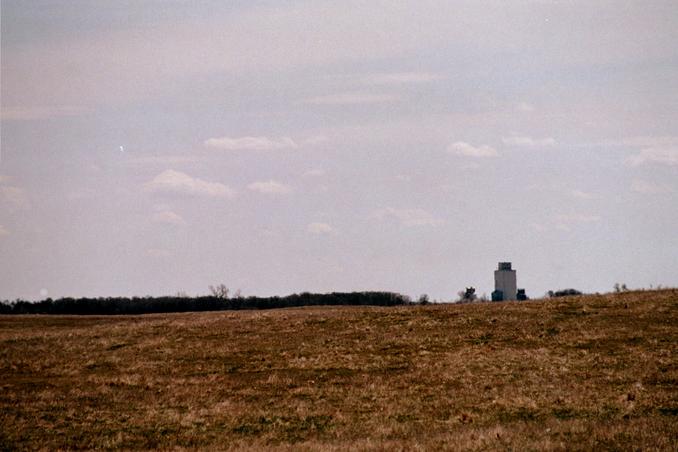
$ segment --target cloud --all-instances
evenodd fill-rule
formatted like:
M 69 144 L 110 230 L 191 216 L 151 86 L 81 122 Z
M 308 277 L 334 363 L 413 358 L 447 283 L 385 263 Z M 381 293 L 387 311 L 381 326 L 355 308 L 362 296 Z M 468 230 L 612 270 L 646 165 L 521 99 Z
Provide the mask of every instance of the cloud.
M 535 111 L 535 107 L 531 104 L 525 102 L 521 102 L 516 106 L 516 110 L 520 112 L 524 112 L 526 113 Z
M 10 107 L 2 108 L 0 115 L 1 120 L 20 121 L 26 121 L 44 119 L 59 117 L 78 116 L 89 112 L 92 110 L 85 107 L 77 106 L 29 106 L 25 107 Z
M 305 100 L 302 103 L 313 105 L 352 105 L 375 104 L 393 102 L 399 100 L 399 97 L 391 94 L 380 94 L 353 92 L 345 93 L 313 97 Z
M 129 160 L 130 164 L 139 166 L 148 165 L 166 166 L 175 165 L 182 165 L 195 163 L 200 160 L 198 156 L 194 155 L 155 155 L 153 156 L 141 156 Z
M 325 169 L 319 168 L 316 168 L 309 170 L 304 173 L 304 176 L 317 177 L 321 177 L 325 175 L 326 173 Z
M 9 230 L 7 229 L 2 225 L 0 225 L 0 237 L 7 236 L 10 234 Z
M 448 146 L 447 151 L 454 154 L 463 156 L 480 158 L 491 157 L 495 157 L 499 155 L 497 151 L 493 148 L 487 145 L 484 145 L 476 147 L 468 143 L 459 141 L 451 144 Z
M 172 211 L 168 210 L 158 212 L 154 213 L 152 217 L 152 221 L 159 223 L 175 225 L 180 225 L 185 223 L 184 219 L 179 215 Z
M 362 83 L 373 85 L 391 85 L 414 84 L 421 84 L 428 83 L 444 79 L 444 76 L 441 74 L 425 72 L 403 72 L 399 73 L 378 73 L 366 75 L 362 79 Z
M 25 209 L 29 207 L 30 203 L 28 197 L 23 189 L 15 186 L 10 186 L 6 185 L 4 186 L 0 186 L 0 202 L 7 204 L 11 207 L 18 209 Z
M 288 186 L 279 182 L 272 180 L 267 181 L 260 181 L 249 184 L 247 187 L 250 190 L 265 194 L 286 194 L 291 193 L 292 189 Z
M 637 154 L 628 157 L 625 161 L 626 164 L 632 166 L 639 166 L 645 164 L 651 163 L 663 165 L 674 166 L 678 165 L 678 147 L 657 147 L 655 148 L 649 148 L 643 149 Z
M 320 168 L 314 168 L 309 170 L 304 173 L 304 176 L 315 177 L 321 177 L 325 175 L 326 174 L 324 169 Z
M 294 68 L 309 74 L 315 68 L 359 63 L 396 61 L 406 55 L 431 55 L 431 48 L 446 59 L 459 60 L 471 54 L 478 63 L 498 61 L 497 55 L 510 55 L 519 47 L 535 64 L 528 69 L 543 67 L 588 67 L 593 64 L 614 65 L 645 57 L 653 61 L 664 61 L 675 53 L 675 24 L 670 13 L 659 14 L 659 7 L 638 2 L 625 8 L 610 8 L 607 2 L 595 2 L 587 12 L 589 18 L 607 17 L 606 21 L 583 20 L 580 8 L 558 6 L 552 14 L 559 17 L 548 25 L 550 39 L 535 40 L 545 32 L 542 20 L 525 21 L 526 14 L 534 14 L 534 2 L 494 2 L 491 8 L 484 2 L 420 2 L 394 7 L 388 2 L 306 2 L 289 3 L 228 2 L 228 7 L 212 9 L 206 21 L 193 17 L 176 21 L 171 7 L 163 2 L 139 2 L 144 13 L 138 16 L 154 20 L 128 20 L 112 26 L 87 26 L 87 40 L 78 33 L 64 30 L 59 39 L 48 39 L 56 33 L 52 27 L 35 30 L 31 45 L 7 43 L 2 53 L 13 64 L 3 65 L 3 84 L 15 87 L 13 97 L 50 103 L 122 102 L 175 89 L 177 80 L 185 80 L 196 74 L 276 74 Z M 79 3 L 82 17 L 96 18 L 97 1 Z M 60 20 L 71 10 L 55 11 L 54 21 L 68 28 L 69 20 Z M 158 14 L 159 4 L 167 14 Z
M 293 149 L 298 147 L 297 143 L 289 137 L 282 137 L 275 139 L 262 136 L 244 136 L 246 137 L 233 138 L 229 137 L 211 138 L 204 141 L 204 145 L 211 148 L 233 151 L 240 150 L 250 150 L 263 151 L 274 150 Z
M 98 192 L 92 189 L 83 188 L 81 189 L 77 189 L 70 192 L 66 195 L 66 199 L 70 201 L 77 201 L 93 199 L 97 196 Z
M 503 137 L 502 142 L 506 145 L 510 146 L 533 147 L 539 147 L 552 146 L 556 144 L 556 140 L 550 137 L 546 138 L 537 139 L 527 136 L 513 136 L 509 137 Z
M 155 258 L 165 258 L 170 257 L 172 253 L 169 250 L 156 248 L 150 248 L 152 249 L 147 249 L 146 252 L 147 256 Z
M 220 183 L 204 181 L 198 178 L 194 178 L 184 173 L 169 169 L 163 172 L 158 175 L 152 180 L 144 184 L 144 189 L 149 192 L 161 194 L 174 195 L 200 196 L 224 198 L 232 198 L 235 194 L 234 190 Z
M 678 136 L 634 136 L 632 137 L 627 137 L 616 139 L 607 139 L 592 143 L 588 143 L 588 145 L 597 146 L 610 146 L 629 147 L 652 148 L 674 147 L 674 146 L 678 145 Z
M 398 221 L 403 225 L 408 227 L 417 226 L 437 226 L 443 224 L 444 221 L 434 217 L 432 214 L 422 209 L 397 209 L 388 207 L 374 212 L 373 217 L 381 220 L 390 219 L 394 219 Z
M 323 135 L 315 135 L 307 137 L 303 140 L 303 144 L 309 145 L 313 145 L 325 143 L 330 140 L 327 136 Z
M 463 164 L 460 167 L 460 169 L 465 170 L 477 170 L 483 167 L 478 163 L 476 162 L 468 162 Z
M 68 103 L 120 102 L 152 96 L 176 86 L 176 81 L 203 74 L 273 74 L 292 68 L 306 72 L 311 68 L 375 58 L 383 58 L 430 47 L 434 43 L 450 41 L 441 32 L 456 34 L 455 28 L 442 21 L 438 8 L 417 8 L 417 14 L 376 4 L 342 5 L 331 2 L 302 2 L 286 5 L 235 5 L 215 9 L 207 20 L 192 18 L 180 21 L 163 19 L 157 14 L 158 2 L 146 2 L 142 7 L 154 18 L 153 22 L 131 20 L 118 27 L 93 27 L 87 31 L 87 39 L 81 39 L 78 33 L 65 33 L 64 39 L 44 39 L 50 32 L 37 34 L 36 44 L 29 46 L 8 46 L 7 56 L 13 63 L 3 75 L 3 83 L 16 87 L 14 96 L 21 100 Z M 97 17 L 95 7 L 84 7 L 83 16 Z M 428 18 L 437 18 L 437 28 Z M 168 17 L 172 17 L 171 7 L 167 5 Z M 390 20 L 383 20 L 386 9 Z
M 574 213 L 572 214 L 564 214 L 556 215 L 555 218 L 556 228 L 562 230 L 569 231 L 573 225 L 582 224 L 589 224 L 596 223 L 601 221 L 601 216 L 595 215 Z
M 556 216 L 556 220 L 562 223 L 591 223 L 600 221 L 601 217 L 597 215 L 579 214 L 562 214 Z
M 334 232 L 334 230 L 329 224 L 320 222 L 314 222 L 307 225 L 307 230 L 309 233 L 317 235 L 330 234 Z
M 631 184 L 631 190 L 637 193 L 649 195 L 656 194 L 669 193 L 673 191 L 671 187 L 653 182 L 639 179 L 634 179 Z
M 571 190 L 570 193 L 571 196 L 576 198 L 583 199 L 593 199 L 594 197 L 595 196 L 590 193 L 579 190 Z

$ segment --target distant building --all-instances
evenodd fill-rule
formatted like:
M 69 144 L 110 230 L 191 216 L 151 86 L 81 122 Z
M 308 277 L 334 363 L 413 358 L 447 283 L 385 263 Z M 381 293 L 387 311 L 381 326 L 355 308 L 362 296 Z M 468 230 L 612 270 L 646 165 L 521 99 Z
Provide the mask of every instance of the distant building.
M 492 301 L 516 300 L 518 291 L 517 288 L 516 271 L 512 269 L 512 264 L 509 262 L 500 262 L 498 265 L 498 269 L 494 272 L 495 282 L 495 291 L 492 292 Z

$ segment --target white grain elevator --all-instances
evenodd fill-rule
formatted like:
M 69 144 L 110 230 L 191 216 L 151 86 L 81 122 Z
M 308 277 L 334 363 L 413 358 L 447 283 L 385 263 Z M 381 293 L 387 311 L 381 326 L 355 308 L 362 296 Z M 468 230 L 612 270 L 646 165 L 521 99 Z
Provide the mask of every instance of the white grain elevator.
M 513 300 L 517 300 L 517 286 L 516 271 L 512 269 L 512 264 L 509 262 L 500 262 L 498 265 L 498 269 L 494 271 L 495 285 L 495 290 L 492 294 L 492 301 Z

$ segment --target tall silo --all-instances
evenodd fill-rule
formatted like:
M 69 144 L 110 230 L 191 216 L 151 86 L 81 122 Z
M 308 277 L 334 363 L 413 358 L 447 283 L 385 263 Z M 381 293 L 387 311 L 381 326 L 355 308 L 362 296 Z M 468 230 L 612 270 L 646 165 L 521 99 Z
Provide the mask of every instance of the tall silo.
M 509 262 L 500 262 L 498 265 L 498 269 L 494 272 L 495 282 L 495 291 L 492 296 L 494 300 L 494 294 L 500 292 L 502 300 L 517 300 L 517 288 L 516 271 L 512 269 L 512 264 Z

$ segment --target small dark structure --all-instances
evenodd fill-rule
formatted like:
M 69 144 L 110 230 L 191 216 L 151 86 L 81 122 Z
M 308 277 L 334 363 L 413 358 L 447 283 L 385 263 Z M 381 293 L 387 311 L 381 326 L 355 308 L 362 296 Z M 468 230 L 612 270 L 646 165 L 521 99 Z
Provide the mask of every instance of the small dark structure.
M 510 262 L 499 262 L 498 265 L 498 270 L 503 271 L 511 271 L 512 269 L 512 263 Z
M 518 289 L 517 292 L 517 300 L 522 301 L 528 300 L 529 298 L 527 297 L 525 289 Z
M 504 298 L 503 292 L 500 290 L 496 290 L 491 293 L 491 300 L 494 301 L 502 301 L 504 300 L 503 296 Z

